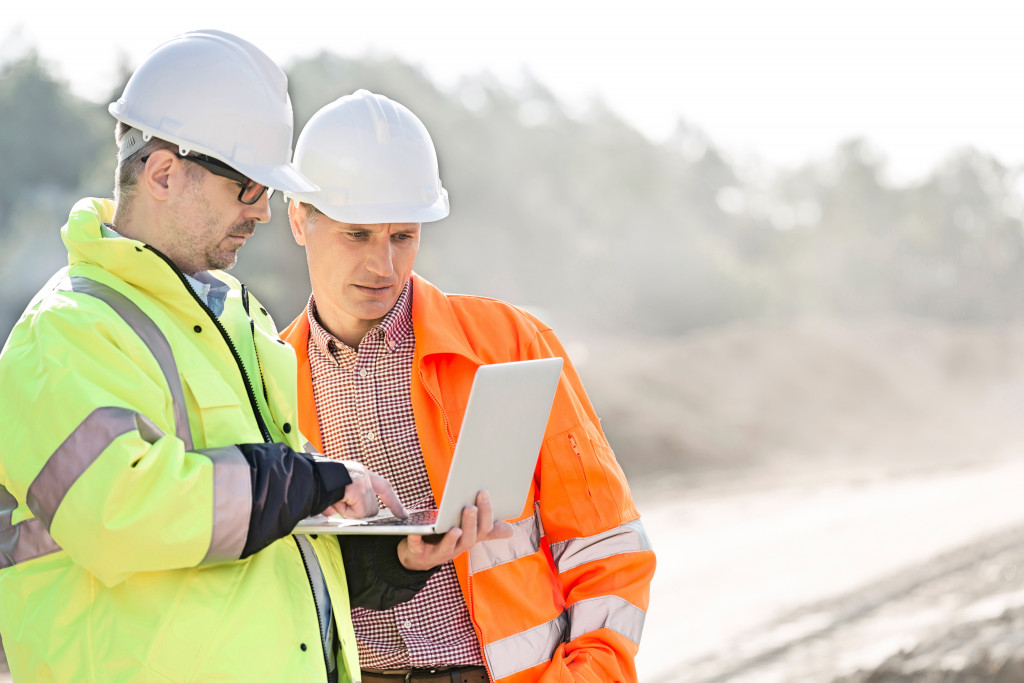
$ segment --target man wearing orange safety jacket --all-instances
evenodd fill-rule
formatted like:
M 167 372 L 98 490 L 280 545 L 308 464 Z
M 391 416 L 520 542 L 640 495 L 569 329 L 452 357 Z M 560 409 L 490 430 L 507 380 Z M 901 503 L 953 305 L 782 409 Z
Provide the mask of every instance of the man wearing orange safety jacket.
M 407 506 L 423 491 L 429 505 L 440 499 L 476 368 L 482 364 L 559 356 L 564 366 L 524 515 L 513 521 L 513 538 L 482 542 L 441 569 L 412 601 L 381 613 L 352 610 L 364 681 L 636 681 L 635 662 L 656 561 L 623 475 L 579 379 L 554 331 L 529 313 L 493 298 L 447 295 L 412 272 L 422 224 L 448 215 L 448 198 L 438 176 L 436 154 L 424 125 L 403 105 L 362 90 L 324 107 L 310 120 L 297 141 L 294 162 L 321 190 L 290 194 L 289 216 L 296 242 L 305 247 L 313 292 L 308 307 L 281 335 L 297 350 L 300 429 L 329 457 L 358 460 L 387 477 Z

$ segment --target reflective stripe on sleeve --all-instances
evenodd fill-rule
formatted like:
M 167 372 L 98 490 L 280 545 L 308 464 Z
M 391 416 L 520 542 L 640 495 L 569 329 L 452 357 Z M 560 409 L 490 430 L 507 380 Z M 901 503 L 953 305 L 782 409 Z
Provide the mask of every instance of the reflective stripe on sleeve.
M 558 645 L 564 642 L 568 628 L 568 615 L 564 612 L 553 620 L 536 627 L 494 642 L 484 647 L 484 654 L 494 679 L 500 679 L 549 661 Z
M 176 436 L 184 442 L 186 451 L 191 451 L 193 446 L 183 389 L 169 342 L 156 324 L 133 302 L 126 296 L 106 285 L 84 277 L 77 276 L 69 278 L 70 289 L 75 292 L 89 295 L 101 300 L 113 309 L 147 346 L 161 368 L 170 391 L 173 404 Z
M 2 486 L 0 486 L 0 569 L 2 569 L 61 550 L 60 546 L 55 542 L 39 519 L 31 518 L 12 526 L 13 512 L 19 505 L 14 496 Z
M 586 563 L 620 554 L 652 550 L 652 546 L 640 520 L 634 520 L 611 530 L 583 538 L 572 539 L 551 545 L 552 556 L 559 572 L 564 572 Z
M 588 633 L 604 628 L 612 630 L 639 645 L 646 614 L 640 608 L 617 596 L 608 595 L 580 601 L 569 607 L 570 621 L 571 625 L 569 639 L 573 640 Z
M 201 564 L 208 564 L 238 559 L 242 554 L 247 537 L 252 505 L 252 487 L 249 465 L 236 445 L 199 450 L 195 453 L 207 456 L 213 462 L 213 516 L 210 546 Z
M 499 539 L 476 544 L 469 550 L 469 570 L 471 574 L 484 570 L 539 552 L 541 532 L 536 515 L 513 523 L 513 536 L 506 539 Z
M 81 422 L 51 455 L 28 489 L 26 503 L 35 516 L 49 529 L 58 508 L 70 488 L 86 470 L 116 438 L 126 433 L 138 430 L 137 412 L 117 407 L 102 407 L 96 409 Z

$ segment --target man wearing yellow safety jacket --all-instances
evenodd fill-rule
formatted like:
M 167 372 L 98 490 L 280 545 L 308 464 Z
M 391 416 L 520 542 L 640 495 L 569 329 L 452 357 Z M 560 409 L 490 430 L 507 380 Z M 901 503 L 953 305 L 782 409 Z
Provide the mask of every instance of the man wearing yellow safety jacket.
M 326 456 L 358 460 L 388 477 L 406 504 L 423 495 L 436 501 L 443 490 L 476 368 L 482 364 L 561 356 L 564 366 L 530 492 L 530 502 L 510 539 L 483 542 L 441 569 L 412 600 L 382 612 L 353 611 L 364 683 L 462 681 L 636 681 L 635 663 L 656 561 L 624 477 L 578 377 L 553 331 L 531 314 L 498 300 L 445 294 L 412 272 L 423 223 L 446 217 L 449 199 L 439 180 L 436 153 L 426 128 L 409 109 L 385 97 L 361 90 L 325 106 L 310 119 L 296 142 L 295 165 L 321 189 L 287 193 L 293 236 L 305 248 L 313 292 L 306 310 L 282 333 L 298 354 L 300 428 Z
M 349 611 L 352 604 L 378 609 L 406 600 L 432 575 L 431 569 L 495 529 L 485 508 L 432 547 L 401 540 L 346 541 L 344 553 L 336 536 L 290 535 L 301 518 L 330 509 L 351 517 L 376 513 L 378 493 L 398 514 L 403 511 L 388 483 L 360 466 L 335 462 L 314 454 L 298 428 L 294 353 L 277 335 L 272 319 L 242 284 L 224 273 L 257 223 L 268 221 L 270 187 L 306 192 L 316 187 L 291 165 L 292 113 L 284 73 L 253 45 L 227 33 L 209 31 L 184 34 L 158 47 L 137 70 L 110 111 L 117 121 L 116 201 L 87 199 L 75 205 L 61 234 L 70 259 L 27 307 L 0 354 L 0 632 L 13 676 L 18 681 L 355 681 L 360 675 Z

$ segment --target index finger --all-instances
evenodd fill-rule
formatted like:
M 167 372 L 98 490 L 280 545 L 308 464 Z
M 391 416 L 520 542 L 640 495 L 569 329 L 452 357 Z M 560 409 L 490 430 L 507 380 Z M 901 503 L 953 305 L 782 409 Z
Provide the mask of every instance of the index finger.
M 385 505 L 395 517 L 402 519 L 407 519 L 408 515 L 404 507 L 388 481 L 375 473 L 368 471 L 370 478 L 373 490 L 381 499 Z

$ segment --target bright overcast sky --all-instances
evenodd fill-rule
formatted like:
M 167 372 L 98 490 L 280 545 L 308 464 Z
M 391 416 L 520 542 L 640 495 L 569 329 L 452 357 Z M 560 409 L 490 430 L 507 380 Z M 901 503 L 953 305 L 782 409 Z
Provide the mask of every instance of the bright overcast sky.
M 864 135 L 886 156 L 896 178 L 919 177 L 953 149 L 968 144 L 992 153 L 1008 165 L 1024 165 L 1024 3 L 1019 0 L 715 0 L 635 0 L 613 3 L 547 0 L 489 1 L 485 0 L 349 2 L 345 0 L 288 0 L 280 3 L 185 0 L 161 4 L 122 0 L 86 0 L 76 3 L 45 0 L 7 0 L 0 16 L 0 59 L 7 59 L 34 45 L 79 94 L 96 98 L 109 91 L 119 54 L 135 64 L 164 39 L 193 28 L 217 28 L 242 35 L 282 63 L 326 49 L 348 57 L 392 54 L 424 68 L 443 88 L 462 75 L 489 71 L 512 83 L 527 69 L 571 106 L 597 96 L 655 140 L 668 136 L 679 117 L 704 131 L 715 144 L 738 157 L 756 156 L 771 165 L 790 165 L 829 154 L 841 139 Z

